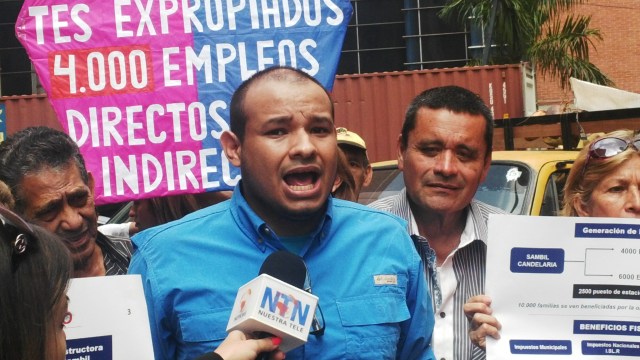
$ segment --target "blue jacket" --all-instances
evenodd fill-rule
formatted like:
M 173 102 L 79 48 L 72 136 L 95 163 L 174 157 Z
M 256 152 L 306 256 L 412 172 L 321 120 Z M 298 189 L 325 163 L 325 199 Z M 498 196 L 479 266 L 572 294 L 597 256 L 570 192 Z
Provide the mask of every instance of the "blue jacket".
M 300 254 L 307 265 L 313 292 L 317 296 L 325 319 L 326 330 L 323 336 L 310 335 L 306 344 L 287 353 L 287 359 L 434 359 L 430 346 L 434 319 L 421 261 L 405 229 L 404 221 L 394 216 L 353 203 L 329 198 L 325 219 L 302 248 Z M 256 277 L 263 262 L 270 253 L 284 248 L 277 235 L 252 210 L 237 187 L 230 200 L 188 215 L 183 219 L 141 232 L 132 239 L 136 248 L 128 273 L 141 274 L 148 307 L 156 359 L 193 359 L 216 348 L 226 336 L 226 326 L 239 287 Z

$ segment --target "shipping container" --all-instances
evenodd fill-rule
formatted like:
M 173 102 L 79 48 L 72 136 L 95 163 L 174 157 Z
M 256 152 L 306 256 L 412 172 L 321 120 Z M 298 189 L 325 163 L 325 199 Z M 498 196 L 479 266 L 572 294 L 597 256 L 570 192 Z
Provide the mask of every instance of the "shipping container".
M 31 126 L 46 126 L 61 130 L 62 127 L 46 95 L 41 94 L 39 95 L 11 96 L 7 97 L 0 97 L 0 107 L 4 108 L 5 114 L 2 118 L 6 120 L 6 134 L 10 135 L 18 131 Z
M 551 146 L 542 138 L 553 137 L 567 149 L 576 145 L 580 123 L 586 133 L 606 132 L 621 128 L 640 130 L 640 108 L 589 112 L 562 114 L 533 117 L 528 116 L 535 110 L 535 98 L 530 93 L 535 87 L 529 70 L 518 65 L 471 67 L 452 69 L 337 76 L 332 94 L 336 115 L 336 126 L 343 126 L 360 134 L 367 142 L 369 158 L 373 162 L 397 158 L 396 145 L 407 105 L 420 91 L 437 86 L 453 84 L 465 87 L 479 94 L 492 109 L 495 117 L 494 150 L 538 148 L 547 148 Z M 22 96 L 0 97 L 0 142 L 6 136 L 30 126 L 47 126 L 63 130 L 45 94 Z M 502 89 L 496 96 L 496 88 Z M 519 75 L 522 82 L 516 82 Z
M 396 144 L 401 128 L 406 108 L 413 98 L 422 91 L 439 86 L 454 85 L 466 88 L 480 95 L 497 119 L 513 117 L 522 117 L 535 111 L 535 86 L 531 69 L 525 64 L 467 67 L 431 70 L 376 73 L 337 76 L 332 91 L 332 98 L 335 105 L 335 116 L 336 126 L 343 126 L 361 135 L 367 144 L 370 161 L 380 161 L 396 158 Z

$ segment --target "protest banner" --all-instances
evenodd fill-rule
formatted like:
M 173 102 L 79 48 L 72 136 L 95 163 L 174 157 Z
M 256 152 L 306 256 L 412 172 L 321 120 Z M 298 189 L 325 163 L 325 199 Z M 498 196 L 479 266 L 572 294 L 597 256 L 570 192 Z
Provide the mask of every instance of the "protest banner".
M 219 143 L 220 134 L 229 128 L 229 102 L 234 89 L 255 72 L 273 65 L 286 65 L 301 69 L 315 77 L 329 90 L 332 86 L 343 40 L 352 11 L 349 0 L 89 0 L 80 2 L 68 0 L 26 0 L 16 22 L 16 35 L 26 49 L 42 84 L 64 129 L 78 143 L 96 183 L 96 204 L 103 204 L 148 197 L 231 189 L 240 179 L 239 170 L 229 164 Z

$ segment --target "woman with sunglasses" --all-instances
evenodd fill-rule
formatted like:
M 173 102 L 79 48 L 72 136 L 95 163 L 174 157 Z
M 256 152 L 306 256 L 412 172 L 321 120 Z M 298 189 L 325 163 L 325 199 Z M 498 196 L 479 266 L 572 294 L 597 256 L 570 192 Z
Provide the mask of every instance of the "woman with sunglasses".
M 17 215 L 0 205 L 0 360 L 64 360 L 66 355 L 66 336 L 64 330 L 64 325 L 68 310 L 67 286 L 72 274 L 73 266 L 68 249 L 57 236 L 37 226 L 29 224 Z M 276 350 L 280 342 L 280 338 L 270 338 L 250 340 L 240 331 L 232 331 L 214 353 L 205 355 L 202 359 L 247 360 L 255 359 L 259 353 L 274 351 L 271 359 L 284 359 L 284 353 Z
M 617 130 L 599 137 L 592 142 L 579 153 L 568 175 L 564 190 L 564 203 L 561 216 L 640 218 L 640 135 L 630 130 Z M 470 340 L 484 350 L 486 343 L 486 337 L 490 336 L 498 339 L 501 325 L 492 314 L 490 298 L 484 295 L 480 295 L 470 298 L 464 306 L 465 312 L 471 321 Z
M 566 182 L 564 190 L 564 204 L 561 214 L 566 216 L 640 218 L 640 136 L 631 130 L 618 130 L 607 134 L 593 141 L 589 146 L 582 149 L 574 163 Z

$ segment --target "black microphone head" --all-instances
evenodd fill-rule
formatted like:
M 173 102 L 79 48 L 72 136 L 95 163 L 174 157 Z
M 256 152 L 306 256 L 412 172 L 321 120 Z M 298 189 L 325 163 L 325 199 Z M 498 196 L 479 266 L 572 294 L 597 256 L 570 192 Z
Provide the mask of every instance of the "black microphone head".
M 306 265 L 301 257 L 285 250 L 279 250 L 269 255 L 263 263 L 258 274 L 266 274 L 301 289 L 304 289 L 304 287 L 307 271 Z

